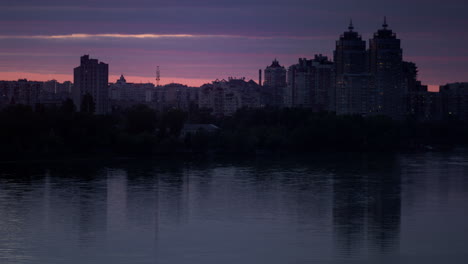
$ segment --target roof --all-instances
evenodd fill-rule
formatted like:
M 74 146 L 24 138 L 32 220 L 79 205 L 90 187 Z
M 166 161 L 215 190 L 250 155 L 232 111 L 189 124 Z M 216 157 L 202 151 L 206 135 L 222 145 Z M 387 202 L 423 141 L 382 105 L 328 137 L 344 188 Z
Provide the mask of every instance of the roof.
M 277 60 L 276 58 L 272 63 L 270 67 L 269 65 L 269 68 L 281 68 L 282 67 Z

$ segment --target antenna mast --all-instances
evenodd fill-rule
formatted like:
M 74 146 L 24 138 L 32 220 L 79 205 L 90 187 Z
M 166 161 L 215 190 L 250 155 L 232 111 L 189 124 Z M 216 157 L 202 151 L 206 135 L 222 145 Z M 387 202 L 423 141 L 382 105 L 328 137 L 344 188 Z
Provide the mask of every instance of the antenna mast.
M 159 66 L 157 66 L 156 75 L 156 82 L 157 86 L 160 86 L 160 71 Z

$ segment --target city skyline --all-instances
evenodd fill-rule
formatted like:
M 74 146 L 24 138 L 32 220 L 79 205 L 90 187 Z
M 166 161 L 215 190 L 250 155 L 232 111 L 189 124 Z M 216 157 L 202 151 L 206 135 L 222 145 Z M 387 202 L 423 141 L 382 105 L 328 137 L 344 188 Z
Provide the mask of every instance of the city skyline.
M 56 79 L 60 81 L 72 80 L 72 69 L 76 64 L 76 58 L 85 53 L 111 64 L 109 80 L 113 82 L 123 73 L 130 82 L 155 82 L 156 65 L 161 67 L 162 84 L 174 82 L 195 86 L 231 76 L 257 80 L 257 72 L 276 58 L 284 65 L 292 65 L 300 58 L 313 58 L 314 54 L 323 54 L 332 59 L 334 43 L 348 26 L 349 18 L 353 19 L 355 28 L 367 42 L 380 27 L 385 14 L 390 26 L 402 40 L 405 60 L 412 61 L 418 65 L 420 78 L 432 91 L 447 83 L 465 81 L 468 70 L 467 38 L 463 31 L 468 22 L 462 15 L 466 9 L 461 1 L 451 1 L 441 4 L 431 1 L 406 3 L 399 1 L 384 3 L 361 1 L 350 3 L 303 1 L 293 1 L 287 4 L 277 1 L 262 1 L 233 3 L 226 1 L 201 1 L 195 5 L 187 1 L 173 1 L 156 5 L 151 1 L 137 1 L 130 6 L 122 1 L 92 3 L 88 1 L 61 3 L 47 0 L 39 7 L 32 1 L 19 3 L 5 0 L 1 13 L 0 36 L 2 43 L 0 47 L 0 79 L 11 80 L 22 78 L 41 81 Z M 454 13 L 449 18 L 439 15 Z M 20 13 L 29 13 L 28 17 L 21 16 Z M 404 15 L 403 9 L 409 14 Z

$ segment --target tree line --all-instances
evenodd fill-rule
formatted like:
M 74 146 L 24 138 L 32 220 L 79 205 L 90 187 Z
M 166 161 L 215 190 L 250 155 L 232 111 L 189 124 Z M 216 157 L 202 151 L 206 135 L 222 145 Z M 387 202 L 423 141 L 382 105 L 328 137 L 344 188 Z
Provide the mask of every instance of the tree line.
M 192 109 L 186 112 L 178 109 L 169 109 L 162 111 L 156 111 L 145 105 L 137 105 L 124 110 L 117 110 L 107 115 L 96 115 L 92 113 L 93 105 L 88 105 L 83 112 L 77 112 L 72 101 L 68 100 L 58 107 L 44 107 L 40 105 L 33 108 L 23 105 L 10 105 L 0 111 L 0 156 L 4 159 L 80 156 L 84 157 L 99 156 L 118 156 L 157 155 L 191 153 L 228 153 L 235 154 L 272 153 L 298 153 L 332 151 L 379 151 L 383 152 L 449 148 L 468 145 L 468 123 L 454 120 L 434 122 L 418 122 L 414 120 L 396 121 L 383 116 L 364 117 L 360 116 L 339 116 L 328 112 L 317 113 L 307 109 L 293 108 L 283 108 L 241 109 L 232 116 L 226 117 L 213 117 L 209 109 Z M 213 134 L 202 131 L 181 137 L 181 131 L 185 123 L 215 124 L 221 129 Z

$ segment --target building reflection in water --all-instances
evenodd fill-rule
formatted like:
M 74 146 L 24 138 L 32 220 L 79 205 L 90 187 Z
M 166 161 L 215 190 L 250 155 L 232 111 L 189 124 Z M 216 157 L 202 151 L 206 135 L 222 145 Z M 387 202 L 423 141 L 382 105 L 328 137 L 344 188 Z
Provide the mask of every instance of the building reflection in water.
M 103 242 L 98 239 L 102 238 L 103 234 L 107 228 L 107 188 L 105 180 L 107 172 L 105 168 L 101 169 L 80 170 L 80 179 L 77 184 L 76 197 L 74 198 L 78 199 L 78 209 L 79 213 L 78 218 L 80 241 L 80 246 L 92 248 L 94 245 Z
M 396 157 L 389 157 L 371 158 L 367 156 L 363 156 L 358 159 L 353 159 L 345 164 L 336 164 L 338 169 L 334 175 L 333 192 L 333 219 L 335 239 L 339 253 L 345 256 L 367 254 L 363 250 L 368 249 L 370 254 L 375 253 L 379 254 L 397 250 L 399 243 L 399 239 L 401 216 L 401 172 Z
M 128 192 L 127 185 L 127 174 L 125 170 L 119 169 L 109 169 L 107 173 L 107 231 L 106 236 L 111 240 L 115 242 L 120 242 L 125 245 L 125 237 L 121 237 L 121 230 L 126 229 L 128 224 L 127 219 L 128 208 L 127 201 Z M 123 248 L 119 248 L 122 250 Z

